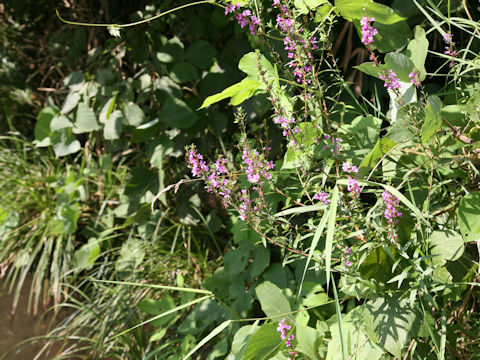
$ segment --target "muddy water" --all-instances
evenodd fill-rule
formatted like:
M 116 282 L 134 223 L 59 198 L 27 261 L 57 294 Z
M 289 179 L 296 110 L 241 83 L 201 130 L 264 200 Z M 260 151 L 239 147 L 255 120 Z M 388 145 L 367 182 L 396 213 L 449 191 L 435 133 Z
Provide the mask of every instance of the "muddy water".
M 31 337 L 45 334 L 49 319 L 39 324 L 38 318 L 28 314 L 27 310 L 30 282 L 26 281 L 22 290 L 15 316 L 11 316 L 12 305 L 13 301 L 13 292 L 8 295 L 8 289 L 4 289 L 3 280 L 0 284 L 0 357 L 7 351 L 17 344 Z M 33 360 L 42 346 L 39 344 L 30 344 L 15 356 L 15 352 L 11 352 L 2 359 L 7 360 Z M 45 357 L 42 357 L 38 360 L 49 360 Z

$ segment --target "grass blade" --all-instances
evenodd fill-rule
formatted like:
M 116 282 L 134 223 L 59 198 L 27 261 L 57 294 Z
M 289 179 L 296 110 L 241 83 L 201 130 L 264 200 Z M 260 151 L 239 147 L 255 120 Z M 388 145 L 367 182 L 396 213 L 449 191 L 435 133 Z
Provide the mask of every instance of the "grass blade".
M 102 280 L 91 278 L 89 280 L 93 282 L 106 283 L 124 285 L 143 287 L 147 287 L 157 289 L 167 290 L 172 291 L 189 292 L 201 294 L 206 294 L 211 296 L 214 294 L 207 290 L 188 288 L 170 286 L 156 285 L 139 283 L 107 280 Z
M 322 234 L 326 224 L 328 217 L 328 212 L 324 212 L 324 214 L 315 232 L 314 238 L 313 238 L 308 255 L 303 273 L 299 291 L 297 297 L 299 297 L 302 291 L 303 284 L 307 269 L 313 255 L 315 248 L 316 248 L 321 235 Z
M 215 328 L 212 332 L 200 341 L 183 359 L 184 360 L 188 359 L 190 356 L 200 348 L 214 337 L 224 330 L 227 327 L 231 324 L 231 320 L 227 320 Z
M 179 310 L 186 308 L 192 305 L 196 304 L 212 297 L 209 294 L 208 296 L 204 296 L 202 297 L 181 305 L 155 316 L 151 318 L 124 331 L 114 336 L 107 340 L 107 341 L 112 340 L 133 330 L 137 328 L 153 321 L 178 311 Z
M 328 212 L 328 223 L 326 239 L 325 250 L 325 258 L 326 268 L 325 266 L 327 285 L 327 292 L 329 287 L 329 282 L 331 267 L 331 259 L 333 244 L 333 240 L 335 229 L 336 216 L 339 194 L 338 184 L 336 185 L 333 191 L 331 201 L 331 205 Z
M 347 354 L 347 350 L 343 333 L 342 319 L 340 306 L 336 287 L 335 281 L 332 274 L 332 286 L 334 295 L 337 318 L 339 327 L 339 331 L 341 343 L 342 351 L 342 356 L 343 360 L 347 360 L 348 358 Z

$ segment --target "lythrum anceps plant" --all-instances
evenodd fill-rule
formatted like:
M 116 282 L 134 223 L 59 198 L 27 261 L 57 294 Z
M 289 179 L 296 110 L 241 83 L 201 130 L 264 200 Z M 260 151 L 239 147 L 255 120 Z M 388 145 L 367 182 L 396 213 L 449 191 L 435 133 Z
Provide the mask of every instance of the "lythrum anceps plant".
M 459 24 L 452 18 L 448 25 L 437 23 L 425 9 L 416 2 L 412 12 L 426 17 L 427 22 L 420 22 L 396 9 L 370 1 L 337 1 L 289 2 L 274 0 L 272 4 L 258 2 L 227 4 L 224 12 L 248 31 L 258 50 L 244 55 L 238 66 L 246 75 L 242 81 L 205 100 L 202 107 L 211 107 L 227 97 L 234 107 L 262 97 L 271 109 L 251 122 L 248 112 L 237 110 L 236 120 L 241 133 L 235 146 L 210 161 L 192 145 L 186 148 L 186 158 L 192 177 L 203 179 L 207 190 L 221 197 L 225 206 L 257 236 L 249 239 L 255 248 L 267 247 L 281 263 L 287 282 L 271 277 L 269 271 L 234 292 L 235 277 L 248 268 L 241 261 L 225 257 L 226 284 L 217 283 L 223 275 L 217 274 L 204 285 L 235 307 L 234 297 L 240 294 L 258 300 L 266 318 L 261 326 L 256 322 L 236 330 L 230 356 L 252 358 L 361 358 L 402 357 L 415 353 L 419 356 L 432 352 L 444 358 L 446 333 L 461 335 L 456 330 L 439 327 L 440 313 L 460 299 L 464 288 L 455 282 L 476 280 L 468 242 L 477 240 L 479 215 L 468 209 L 478 198 L 468 182 L 478 177 L 477 165 L 469 160 L 474 154 L 473 140 L 466 135 L 475 131 L 478 117 L 475 109 L 476 91 L 459 94 L 449 81 L 474 70 L 457 60 L 461 51 L 452 39 L 452 28 Z M 344 70 L 362 72 L 361 92 L 357 97 L 344 77 Z M 350 27 L 344 58 L 337 52 L 341 43 L 335 39 L 342 24 Z M 366 53 L 369 60 L 352 69 L 348 65 L 354 45 L 356 53 Z M 463 108 L 464 117 L 455 127 L 448 121 Z M 332 286 L 336 304 L 335 311 L 327 312 Z M 443 73 L 429 73 L 429 66 L 441 66 Z M 477 56 L 465 49 L 464 56 L 472 61 Z M 460 263 L 469 265 L 458 274 L 455 269 Z M 454 182 L 465 184 L 463 190 L 450 186 Z M 459 163 L 461 170 L 452 171 L 451 162 Z M 455 355 L 455 343 L 447 348 Z M 463 155 L 457 156 L 454 149 L 462 149 Z M 243 245 L 239 242 L 234 252 L 239 252 Z M 245 314 L 255 311 L 252 303 Z

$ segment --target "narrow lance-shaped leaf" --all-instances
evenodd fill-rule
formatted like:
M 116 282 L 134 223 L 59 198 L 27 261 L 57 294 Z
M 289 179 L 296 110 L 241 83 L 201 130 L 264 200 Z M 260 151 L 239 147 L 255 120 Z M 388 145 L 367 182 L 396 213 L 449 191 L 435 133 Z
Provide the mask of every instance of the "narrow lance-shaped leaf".
M 331 267 L 331 257 L 333 244 L 333 240 L 335 229 L 336 216 L 339 194 L 338 184 L 334 189 L 332 194 L 331 205 L 328 212 L 328 223 L 326 239 L 325 250 L 326 273 L 327 285 L 327 290 L 329 286 L 330 271 Z

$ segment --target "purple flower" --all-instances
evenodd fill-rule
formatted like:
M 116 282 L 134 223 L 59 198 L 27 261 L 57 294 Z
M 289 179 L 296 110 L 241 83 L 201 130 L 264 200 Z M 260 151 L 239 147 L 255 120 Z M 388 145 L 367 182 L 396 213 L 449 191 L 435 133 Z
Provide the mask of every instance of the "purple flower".
M 384 86 L 387 90 L 398 91 L 401 87 L 401 83 L 400 85 L 399 79 L 396 78 L 396 73 L 391 69 L 389 69 L 388 78 L 384 74 L 380 75 L 380 78 L 385 81 Z
M 348 268 L 349 267 L 352 265 L 351 261 L 347 260 L 345 264 Z
M 322 191 L 323 192 L 317 193 L 313 196 L 313 200 L 317 200 L 321 201 L 325 204 L 329 204 L 331 201 L 332 200 L 328 199 L 328 194 L 326 192 Z
M 350 176 L 348 176 L 347 190 L 352 193 L 353 193 L 354 196 L 359 194 L 360 190 L 360 187 L 356 179 Z
M 238 3 L 236 4 L 230 4 L 226 6 L 225 11 L 225 15 L 232 13 L 239 9 L 242 6 Z
M 397 207 L 399 204 L 399 199 L 391 194 L 386 190 L 382 193 L 382 195 L 386 209 L 384 213 L 385 218 L 386 218 L 388 223 L 391 224 L 396 225 L 398 222 L 398 218 L 402 216 L 402 213 L 398 211 Z
M 342 164 L 342 169 L 344 172 L 351 173 L 358 173 L 358 167 L 354 165 L 350 164 L 349 160 L 348 162 L 347 160 L 346 162 Z
M 373 17 L 369 18 L 365 16 L 361 19 L 360 23 L 362 26 L 361 30 L 362 34 L 362 38 L 361 41 L 364 45 L 369 46 L 373 43 L 374 39 L 372 38 L 379 32 L 370 24 L 375 20 Z
M 457 56 L 457 52 L 454 47 L 455 46 L 455 42 L 452 41 L 453 35 L 449 34 L 451 33 L 447 33 L 444 35 L 444 39 L 445 43 L 449 46 L 445 46 L 445 49 L 444 54 L 449 55 L 453 57 L 455 57 Z M 450 62 L 449 66 L 453 68 L 454 64 L 453 58 Z
M 289 349 L 292 345 L 291 342 L 294 338 L 294 336 L 295 335 L 291 334 L 287 337 L 287 331 L 291 330 L 291 326 L 285 324 L 285 318 L 282 318 L 282 319 L 279 323 L 276 331 L 281 333 L 280 336 L 282 340 L 286 340 L 285 343 L 285 344 Z
M 252 150 L 245 147 L 242 154 L 242 158 L 247 165 L 248 165 L 245 171 L 247 178 L 250 183 L 255 184 L 259 182 L 262 177 L 267 180 L 271 180 L 272 176 L 268 171 L 274 168 L 273 162 L 265 162 L 263 158 L 257 150 Z
M 188 151 L 187 153 L 188 157 L 188 165 L 191 169 L 192 176 L 197 177 L 201 176 L 202 174 L 207 172 L 210 170 L 206 163 L 203 159 L 202 155 L 198 153 L 194 147 L 191 147 Z

